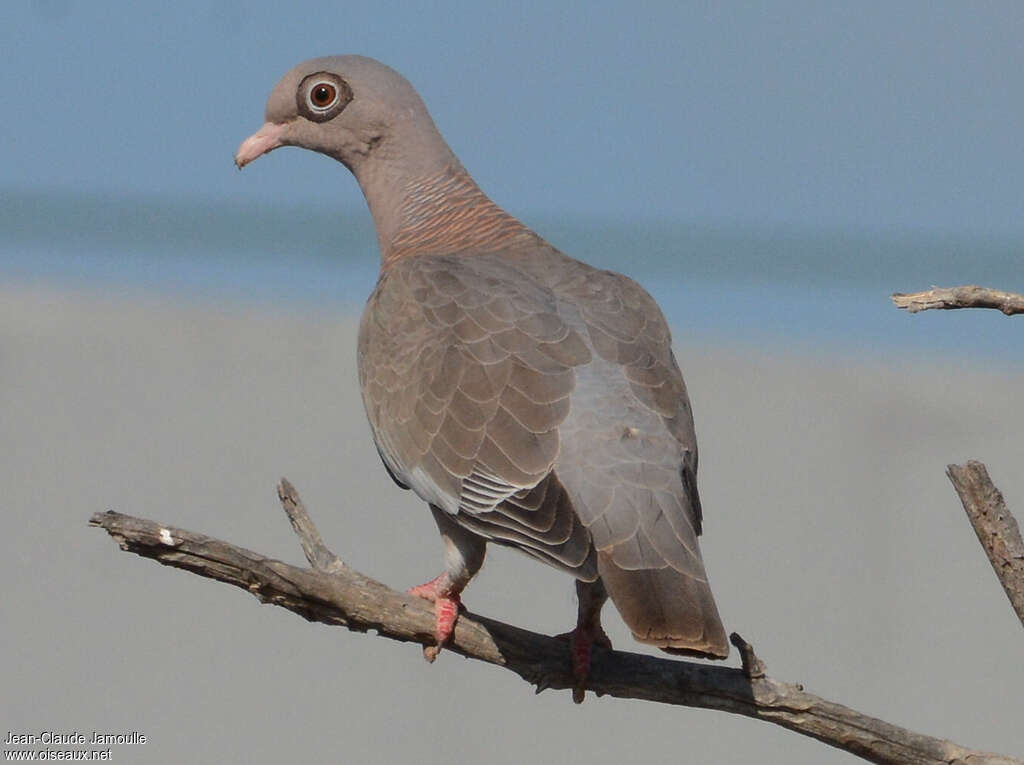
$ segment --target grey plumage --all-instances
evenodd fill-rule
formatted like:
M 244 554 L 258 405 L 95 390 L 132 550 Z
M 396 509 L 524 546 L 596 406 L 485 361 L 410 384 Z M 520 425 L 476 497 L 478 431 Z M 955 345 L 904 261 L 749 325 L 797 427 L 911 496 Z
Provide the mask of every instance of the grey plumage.
M 708 583 L 698 544 L 702 518 L 696 485 L 697 451 L 689 400 L 663 315 L 646 291 L 625 276 L 593 268 L 561 253 L 487 198 L 447 147 L 413 88 L 397 73 L 370 59 L 346 56 L 311 60 L 289 72 L 273 91 L 267 105 L 267 125 L 239 148 L 239 167 L 280 145 L 298 145 L 336 157 L 354 172 L 371 207 L 381 248 L 381 276 L 363 314 L 359 335 L 359 371 L 364 403 L 380 455 L 393 478 L 428 502 L 446 543 L 447 578 L 437 588 L 438 597 L 457 596 L 482 562 L 484 541 L 511 546 L 569 573 L 592 589 L 579 621 L 596 626 L 605 588 L 637 639 L 670 650 L 715 658 L 727 656 L 728 645 Z M 333 92 L 335 101 L 321 112 L 316 102 Z

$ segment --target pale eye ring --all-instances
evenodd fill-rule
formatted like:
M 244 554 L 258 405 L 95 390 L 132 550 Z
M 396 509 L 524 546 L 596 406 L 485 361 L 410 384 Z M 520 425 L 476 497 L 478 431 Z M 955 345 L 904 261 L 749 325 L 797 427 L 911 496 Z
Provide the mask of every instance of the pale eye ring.
M 312 111 L 321 113 L 329 110 L 337 104 L 339 97 L 338 89 L 333 82 L 325 80 L 319 80 L 312 85 L 307 91 L 307 104 Z
M 302 117 L 317 123 L 329 121 L 341 113 L 353 99 L 352 89 L 344 79 L 332 72 L 316 72 L 303 79 L 295 93 L 297 111 Z

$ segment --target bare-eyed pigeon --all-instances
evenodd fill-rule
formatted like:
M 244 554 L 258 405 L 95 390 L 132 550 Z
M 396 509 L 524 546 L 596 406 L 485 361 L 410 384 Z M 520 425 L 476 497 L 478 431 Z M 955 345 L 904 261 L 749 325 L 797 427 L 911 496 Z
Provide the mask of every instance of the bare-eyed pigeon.
M 234 160 L 239 168 L 279 146 L 297 146 L 321 152 L 343 163 L 357 178 L 375 221 L 381 257 L 380 277 L 363 313 L 358 340 L 358 364 L 363 399 L 378 452 L 393 479 L 429 504 L 444 543 L 445 572 L 410 592 L 435 602 L 437 647 L 453 632 L 463 589 L 482 565 L 487 541 L 513 547 L 574 576 L 579 597 L 578 622 L 570 637 L 577 685 L 573 699 L 581 701 L 593 643 L 608 644 L 600 623 L 600 609 L 609 595 L 636 639 L 672 652 L 718 659 L 728 655 L 728 643 L 711 593 L 698 544 L 702 514 L 696 486 L 697 448 L 688 394 L 672 351 L 668 325 L 654 300 L 633 280 L 567 257 L 489 199 L 479 188 L 440 135 L 418 94 L 399 73 L 368 57 L 340 56 L 311 59 L 288 72 L 268 96 L 265 125 L 242 143 Z

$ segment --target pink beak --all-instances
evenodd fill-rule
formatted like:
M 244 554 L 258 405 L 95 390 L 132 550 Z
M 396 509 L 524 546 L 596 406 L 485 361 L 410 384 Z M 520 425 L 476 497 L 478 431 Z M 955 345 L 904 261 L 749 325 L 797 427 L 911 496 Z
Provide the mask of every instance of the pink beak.
M 240 146 L 234 158 L 234 162 L 239 169 L 261 156 L 283 145 L 282 137 L 287 127 L 287 123 L 280 123 L 266 122 L 257 132 L 245 140 Z

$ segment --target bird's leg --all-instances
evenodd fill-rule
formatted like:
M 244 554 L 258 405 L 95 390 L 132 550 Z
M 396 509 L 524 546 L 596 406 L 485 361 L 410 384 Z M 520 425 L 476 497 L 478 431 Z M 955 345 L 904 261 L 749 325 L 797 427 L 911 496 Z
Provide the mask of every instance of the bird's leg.
M 557 636 L 569 641 L 570 645 L 573 673 L 576 683 L 573 689 L 573 702 L 579 704 L 585 699 L 585 685 L 591 666 L 592 649 L 595 644 L 611 650 L 612 644 L 601 626 L 600 617 L 601 610 L 609 596 L 600 578 L 594 582 L 576 581 L 576 588 L 579 602 L 577 626 L 573 631 Z
M 460 594 L 483 563 L 486 547 L 485 540 L 458 525 L 452 517 L 444 511 L 430 506 L 445 546 L 445 571 L 431 581 L 410 589 L 409 593 L 433 602 L 435 607 L 435 633 L 436 645 L 424 647 L 424 657 L 429 662 L 433 661 L 453 632 L 461 603 Z
M 444 572 L 433 580 L 409 589 L 409 594 L 423 598 L 434 603 L 435 615 L 435 632 L 436 646 L 424 646 L 424 656 L 428 662 L 433 662 L 443 645 L 452 634 L 461 604 L 460 589 L 453 587 L 448 572 Z

